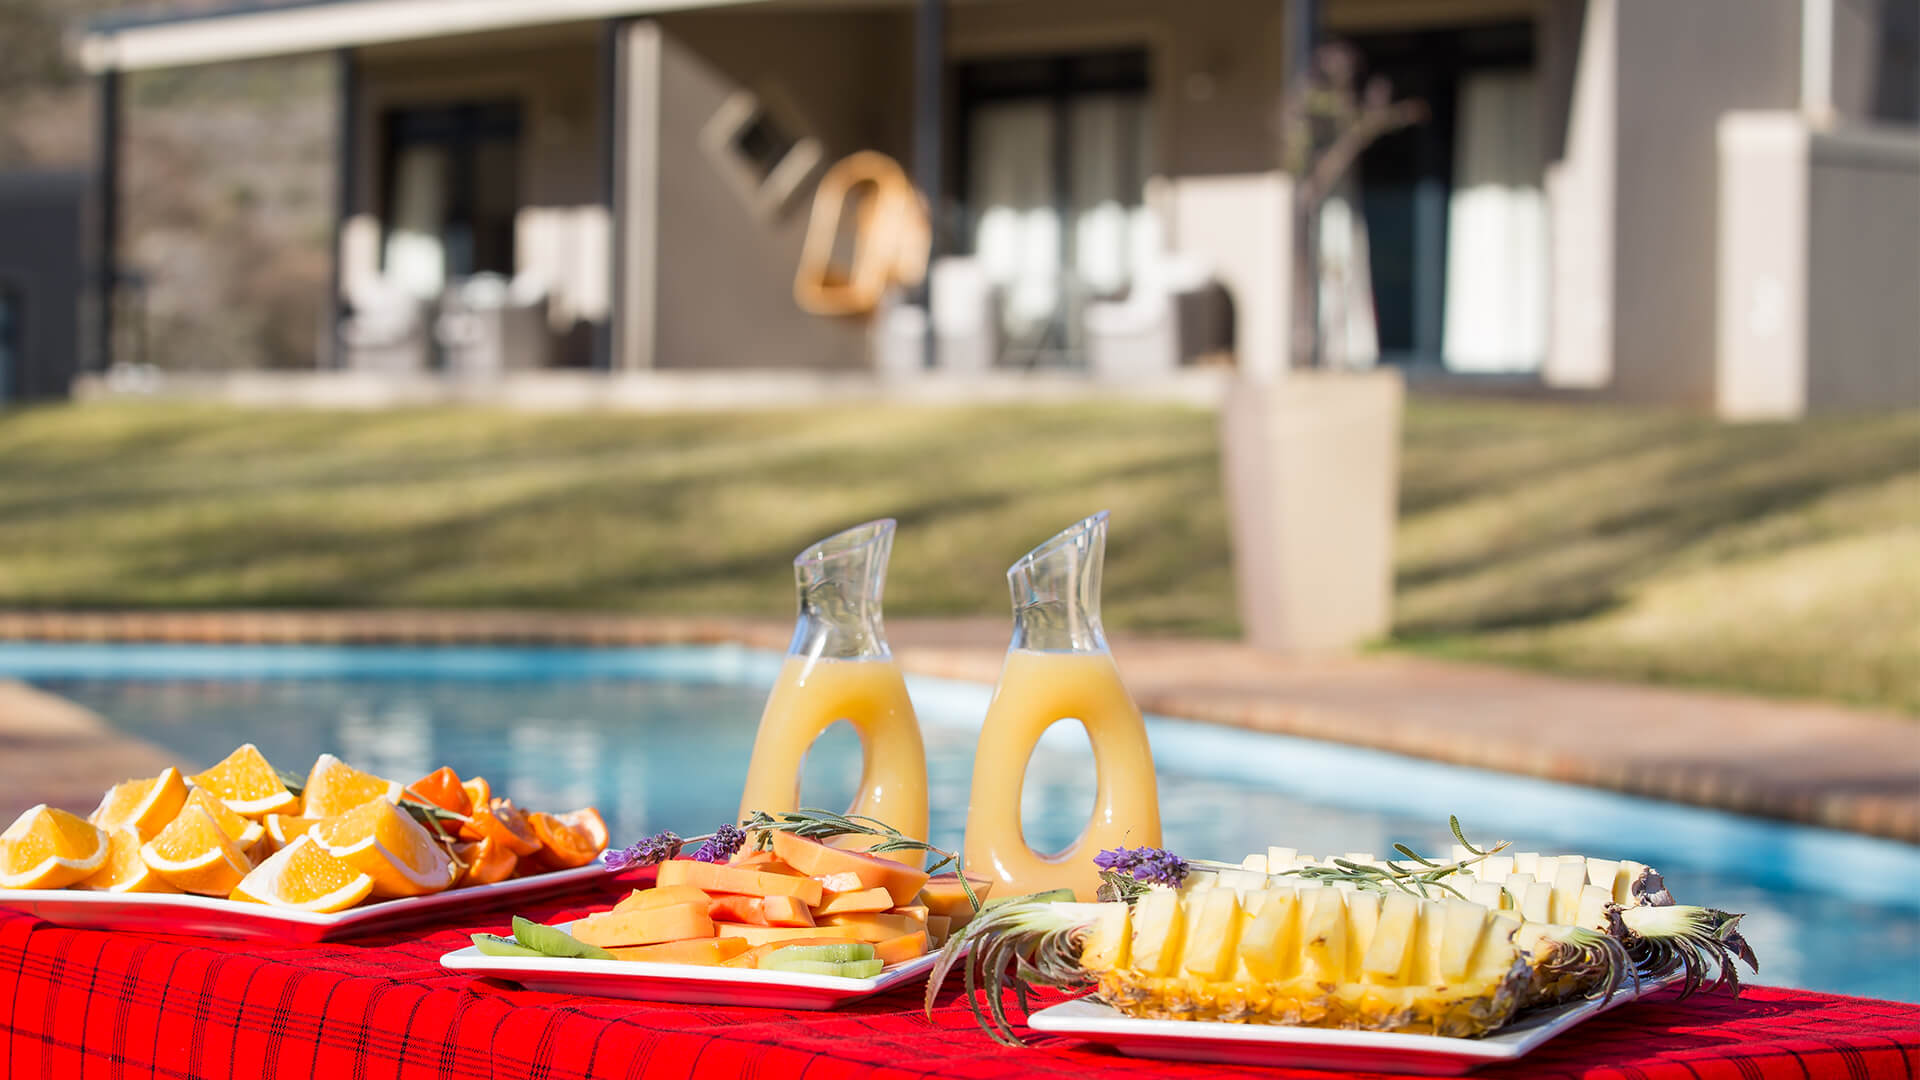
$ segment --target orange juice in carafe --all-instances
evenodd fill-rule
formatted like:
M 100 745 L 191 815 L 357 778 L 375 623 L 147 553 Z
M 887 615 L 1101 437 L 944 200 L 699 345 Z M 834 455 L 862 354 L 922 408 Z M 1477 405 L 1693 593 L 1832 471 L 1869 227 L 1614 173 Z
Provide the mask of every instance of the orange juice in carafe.
M 850 813 L 871 816 L 922 842 L 928 835 L 927 779 L 923 741 L 901 670 L 889 653 L 881 613 L 881 599 L 895 522 L 883 519 L 840 533 L 808 548 L 794 561 L 800 612 L 785 664 L 764 709 L 740 806 L 742 820 L 755 811 L 774 813 L 799 808 L 802 762 L 815 739 L 837 720 L 847 720 L 861 738 L 863 773 Z M 867 846 L 848 839 L 845 846 Z
M 1014 602 L 1013 640 L 983 726 L 975 758 L 964 850 L 967 871 L 993 880 L 995 895 L 1018 895 L 1056 888 L 1071 888 L 1080 900 L 1093 900 L 1101 882 L 1092 856 L 1106 848 L 1161 845 L 1156 778 L 1143 718 L 1125 688 L 1106 644 L 1099 616 L 1099 594 L 1107 521 L 1104 511 L 1077 524 L 1028 554 L 1007 572 Z M 1082 722 L 1092 747 L 1097 783 L 1093 812 L 1081 836 L 1064 851 L 1049 855 L 1033 851 L 1024 838 L 1020 813 L 1027 764 L 1042 733 L 1063 718 Z

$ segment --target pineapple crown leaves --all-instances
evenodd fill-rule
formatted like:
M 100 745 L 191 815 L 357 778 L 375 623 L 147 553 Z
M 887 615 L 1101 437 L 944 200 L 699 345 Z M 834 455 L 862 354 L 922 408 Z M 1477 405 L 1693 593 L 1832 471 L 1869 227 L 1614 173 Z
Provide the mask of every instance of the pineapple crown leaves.
M 999 1044 L 1011 1047 L 1025 1046 L 1006 1015 L 1004 992 L 1011 987 L 1022 1010 L 1030 1012 L 1027 991 L 1029 986 L 1043 986 L 1066 991 L 1085 990 L 1098 981 L 1080 965 L 1080 955 L 1092 922 L 1085 914 L 1086 906 L 1043 901 L 1011 900 L 994 904 L 948 940 L 929 975 L 924 1006 L 929 1019 L 940 989 L 957 964 L 964 974 L 964 996 L 975 1020 Z
M 1610 908 L 1610 935 L 1620 941 L 1639 972 L 1649 979 L 1662 979 L 1677 973 L 1681 974 L 1681 999 L 1703 990 L 1710 993 L 1723 989 L 1738 997 L 1740 986 L 1735 960 L 1743 961 L 1757 974 L 1757 956 L 1736 929 L 1743 916 L 1698 906 L 1669 904 Z

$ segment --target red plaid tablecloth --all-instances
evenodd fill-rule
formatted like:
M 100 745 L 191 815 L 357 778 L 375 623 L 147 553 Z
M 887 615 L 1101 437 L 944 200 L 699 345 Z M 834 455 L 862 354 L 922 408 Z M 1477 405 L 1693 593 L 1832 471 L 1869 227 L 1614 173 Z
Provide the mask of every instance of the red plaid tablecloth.
M 499 909 L 472 911 L 468 923 L 311 947 L 65 929 L 0 911 L 0 1077 L 63 1080 L 94 1077 L 253 1078 L 614 1078 L 1071 1077 L 1075 1080 L 1138 1076 L 1328 1077 L 1323 1073 L 1165 1063 L 1131 1059 L 1073 1040 L 1046 1038 L 1027 1051 L 1000 1047 L 979 1031 L 955 991 L 946 993 L 930 1021 L 921 1014 L 918 987 L 827 1013 L 648 1003 L 536 993 L 439 969 L 436 960 L 476 930 L 501 931 L 509 914 Z M 1737 1001 L 1652 999 L 1618 1008 L 1536 1051 L 1517 1067 L 1484 1069 L 1476 1077 L 1622 1078 L 1912 1077 L 1920 1073 L 1920 1006 L 1755 987 Z M 612 886 L 525 910 L 554 922 L 605 906 L 624 891 Z

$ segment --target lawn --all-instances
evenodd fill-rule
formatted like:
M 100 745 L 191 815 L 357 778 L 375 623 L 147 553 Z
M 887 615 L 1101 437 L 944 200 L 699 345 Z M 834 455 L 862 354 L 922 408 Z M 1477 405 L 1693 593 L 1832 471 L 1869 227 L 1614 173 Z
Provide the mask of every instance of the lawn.
M 901 520 L 887 601 L 893 614 L 1003 613 L 1005 564 L 1074 518 L 1104 506 L 1115 513 L 1106 594 L 1110 626 L 1214 636 L 1235 631 L 1213 417 L 1205 411 L 1149 405 L 1083 404 L 1070 406 L 852 409 L 718 415 L 535 415 L 459 409 L 373 413 L 261 412 L 174 404 L 53 407 L 0 414 L 0 607 L 382 606 L 525 607 L 785 616 L 791 605 L 788 559 L 811 539 L 863 519 L 888 514 Z M 1878 703 L 1920 713 L 1920 414 L 1736 427 L 1661 413 L 1559 405 L 1417 400 L 1409 406 L 1393 646 L 1587 673 Z

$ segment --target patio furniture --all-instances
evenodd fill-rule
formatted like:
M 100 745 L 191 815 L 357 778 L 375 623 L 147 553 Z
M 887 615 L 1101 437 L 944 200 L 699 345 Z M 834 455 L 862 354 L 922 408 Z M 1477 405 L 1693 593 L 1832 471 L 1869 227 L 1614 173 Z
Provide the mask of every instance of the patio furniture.
M 499 274 L 479 274 L 456 284 L 445 293 L 434 334 L 448 374 L 464 377 L 494 377 L 513 370 L 532 370 L 550 366 L 553 343 L 548 323 L 548 292 L 542 280 L 523 275 L 510 281 Z
M 175 1076 L 253 1078 L 405 1075 L 516 1078 L 808 1076 L 809 1080 L 862 1077 L 938 1076 L 977 1079 L 1069 1074 L 1091 1080 L 1139 1076 L 1213 1076 L 1217 1067 L 1130 1059 L 1054 1038 L 1024 1050 L 999 1046 L 975 1026 L 954 979 L 929 1018 L 922 1016 L 920 984 L 832 1012 L 664 1004 L 540 993 L 442 970 L 436 958 L 467 943 L 471 931 L 500 932 L 515 912 L 552 924 L 611 904 L 639 883 L 629 874 L 559 901 L 475 912 L 463 920 L 345 942 L 309 946 L 64 929 L 18 913 L 0 912 L 0 1061 L 15 1076 Z M 1905 1075 L 1920 1049 L 1920 1006 L 1759 987 L 1738 999 L 1675 1001 L 1672 991 L 1618 1008 L 1533 1051 L 1514 1075 L 1596 1078 L 1627 1073 L 1650 1080 L 1718 1075 L 1773 1077 Z M 1273 1068 L 1259 1072 L 1276 1080 L 1322 1080 L 1330 1074 Z M 1041 990 L 1035 1007 L 1064 1000 Z
M 1126 298 L 1116 301 L 1093 301 L 1084 306 L 1083 322 L 1088 368 L 1097 378 L 1126 380 L 1163 377 L 1204 356 L 1232 349 L 1232 305 L 1225 289 L 1202 262 L 1190 256 L 1164 255 L 1140 264 Z
M 421 373 L 429 366 L 430 343 L 427 331 L 427 306 L 400 285 L 380 278 L 349 289 L 346 299 L 349 313 L 340 321 L 339 332 L 345 366 L 348 370 L 389 375 Z

